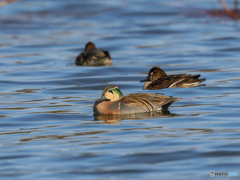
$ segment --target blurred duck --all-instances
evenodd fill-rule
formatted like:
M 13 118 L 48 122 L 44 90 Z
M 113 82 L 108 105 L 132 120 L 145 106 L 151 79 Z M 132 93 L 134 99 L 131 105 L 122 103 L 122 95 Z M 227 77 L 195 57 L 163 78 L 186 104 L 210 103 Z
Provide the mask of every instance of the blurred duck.
M 144 91 L 146 89 L 152 90 L 168 88 L 186 88 L 199 86 L 199 85 L 201 82 L 206 80 L 205 78 L 203 79 L 197 79 L 201 76 L 200 74 L 192 75 L 187 74 L 167 75 L 162 69 L 158 67 L 153 67 L 149 72 L 147 77 L 139 82 L 145 82 L 144 86 L 143 87 Z
M 123 96 L 123 94 L 116 85 L 110 85 L 106 87 L 105 87 L 102 93 L 102 97 L 97 100 L 96 101 L 93 108 L 94 113 L 101 114 L 125 114 L 140 113 L 158 111 L 162 111 L 163 109 L 167 109 L 172 103 L 180 99 L 181 98 L 175 98 L 167 96 L 165 96 L 153 93 L 142 93 L 130 94 L 126 96 Z
M 97 66 L 104 65 L 108 66 L 112 64 L 112 60 L 108 51 L 104 51 L 97 49 L 97 48 L 94 43 L 90 42 L 89 42 L 85 45 L 85 49 L 84 52 L 80 53 L 77 57 L 75 63 L 76 65 L 83 66 Z

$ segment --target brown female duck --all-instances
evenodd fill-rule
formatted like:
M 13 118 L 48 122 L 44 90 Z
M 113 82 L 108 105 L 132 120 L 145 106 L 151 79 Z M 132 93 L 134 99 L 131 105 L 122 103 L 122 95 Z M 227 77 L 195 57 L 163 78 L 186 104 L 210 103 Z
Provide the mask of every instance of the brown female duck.
M 168 88 L 186 88 L 199 86 L 199 85 L 201 82 L 206 80 L 205 78 L 203 79 L 197 79 L 201 76 L 200 74 L 192 75 L 187 74 L 167 75 L 162 69 L 158 67 L 153 67 L 149 72 L 147 77 L 139 82 L 145 82 L 143 89 L 145 90 L 146 89 L 152 90 Z
M 174 102 L 180 99 L 167 96 L 165 96 L 153 93 L 142 93 L 130 94 L 126 96 L 123 96 L 122 92 L 119 90 L 118 86 L 114 85 L 110 85 L 106 87 L 105 87 L 102 93 L 102 97 L 97 100 L 94 105 L 93 109 L 94 113 L 103 114 L 125 114 L 140 113 L 157 111 L 161 111 L 162 109 L 166 109 Z
M 106 65 L 110 65 L 112 64 L 112 60 L 108 51 L 98 50 L 94 43 L 90 42 L 89 42 L 85 45 L 85 49 L 84 52 L 80 53 L 77 57 L 75 61 L 76 66 L 77 65 L 84 66 L 93 66 Z

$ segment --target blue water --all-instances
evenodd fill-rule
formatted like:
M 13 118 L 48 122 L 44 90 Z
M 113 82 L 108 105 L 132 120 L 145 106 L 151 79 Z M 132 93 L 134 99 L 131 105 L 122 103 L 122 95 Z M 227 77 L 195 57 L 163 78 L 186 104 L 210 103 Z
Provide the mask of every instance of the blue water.
M 92 180 L 101 179 L 211 179 L 210 172 L 239 172 L 240 138 L 240 66 L 239 51 L 240 29 L 239 22 L 226 17 L 218 17 L 206 14 L 204 10 L 210 10 L 214 7 L 208 0 L 188 1 L 157 1 L 97 0 L 80 1 L 76 0 L 60 1 L 23 0 L 0 8 L 0 149 L 0 179 L 88 179 Z M 143 83 L 138 82 L 146 77 L 152 66 L 159 66 L 169 74 L 178 74 L 183 73 L 198 74 L 207 79 L 202 87 L 166 89 L 144 92 L 157 93 L 182 98 L 169 107 L 169 114 L 149 114 L 113 117 L 93 116 L 92 105 L 100 97 L 104 87 L 111 84 L 117 84 L 124 94 L 143 92 Z M 94 42 L 99 49 L 109 50 L 113 61 L 113 66 L 84 67 L 74 65 L 75 58 L 89 41 Z M 215 0 L 215 7 L 222 8 Z M 238 176 L 230 179 L 238 179 Z M 220 179 L 225 177 L 214 177 Z

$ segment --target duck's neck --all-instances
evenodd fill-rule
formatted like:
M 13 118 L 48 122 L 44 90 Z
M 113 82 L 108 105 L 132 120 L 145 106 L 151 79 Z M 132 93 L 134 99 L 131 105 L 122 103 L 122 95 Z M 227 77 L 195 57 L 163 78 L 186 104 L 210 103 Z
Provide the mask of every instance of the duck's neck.
M 148 86 L 153 82 L 149 81 L 146 81 L 143 87 L 143 90 L 148 89 Z

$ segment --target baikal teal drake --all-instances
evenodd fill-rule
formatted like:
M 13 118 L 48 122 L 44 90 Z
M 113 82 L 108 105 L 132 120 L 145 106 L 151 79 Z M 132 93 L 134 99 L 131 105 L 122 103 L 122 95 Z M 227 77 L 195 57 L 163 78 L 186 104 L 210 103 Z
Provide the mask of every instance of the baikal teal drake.
M 131 94 L 124 96 L 123 95 L 123 94 L 116 85 L 110 85 L 106 87 L 105 87 L 102 93 L 102 97 L 97 100 L 96 101 L 93 107 L 93 109 L 94 113 L 101 114 L 128 114 L 141 113 L 157 111 L 162 111 L 163 109 L 167 109 L 172 103 L 180 99 L 181 98 L 175 98 L 167 96 L 165 96 L 153 93 L 141 93 Z
M 206 80 L 205 78 L 203 79 L 197 79 L 202 75 L 198 74 L 194 75 L 187 74 L 167 75 L 161 68 L 157 67 L 153 67 L 149 72 L 147 77 L 139 82 L 145 82 L 144 86 L 143 87 L 144 91 L 145 89 L 154 90 L 168 88 L 187 88 L 199 86 L 201 82 Z
M 94 43 L 90 42 L 89 42 L 85 45 L 85 48 L 84 52 L 80 53 L 77 57 L 75 61 L 75 64 L 81 66 L 99 66 L 103 65 L 108 66 L 112 65 L 112 60 L 108 51 L 104 51 L 99 49 L 98 50 Z

